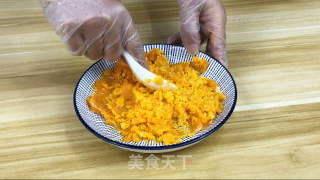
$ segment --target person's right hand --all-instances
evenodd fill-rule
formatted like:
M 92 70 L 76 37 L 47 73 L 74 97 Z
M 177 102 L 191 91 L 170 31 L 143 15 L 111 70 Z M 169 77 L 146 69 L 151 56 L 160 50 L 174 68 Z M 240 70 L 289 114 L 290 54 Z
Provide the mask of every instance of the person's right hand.
M 192 55 L 196 55 L 198 53 L 201 44 L 207 42 L 206 53 L 212 56 L 222 63 L 226 67 L 228 66 L 228 62 L 226 56 L 226 22 L 227 18 L 225 9 L 221 0 L 178 0 L 179 7 L 180 13 L 180 32 L 168 38 L 168 44 L 184 45 L 187 51 Z
M 71 54 L 80 56 L 84 55 L 93 60 L 103 58 L 108 61 L 114 61 L 121 56 L 123 50 L 127 50 L 141 65 L 149 69 L 138 33 L 134 25 L 130 14 L 121 2 L 117 0 L 40 0 L 44 13 L 48 21 L 55 31 L 66 45 Z

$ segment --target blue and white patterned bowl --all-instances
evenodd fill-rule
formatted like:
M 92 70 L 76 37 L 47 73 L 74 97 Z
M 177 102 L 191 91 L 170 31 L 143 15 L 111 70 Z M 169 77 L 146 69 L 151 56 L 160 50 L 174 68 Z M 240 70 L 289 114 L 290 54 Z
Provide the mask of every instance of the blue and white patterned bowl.
M 97 78 L 98 80 L 106 68 L 113 69 L 115 62 L 108 62 L 102 59 L 93 64 L 81 77 L 75 89 L 74 96 L 74 105 L 76 113 L 83 124 L 88 130 L 101 139 L 111 144 L 124 149 L 132 151 L 148 153 L 160 153 L 173 151 L 188 147 L 202 140 L 220 128 L 225 123 L 232 113 L 235 107 L 237 98 L 237 92 L 235 83 L 231 75 L 223 65 L 205 53 L 200 52 L 196 55 L 209 61 L 209 66 L 206 72 L 202 76 L 212 79 L 220 85 L 222 94 L 223 92 L 226 96 L 224 108 L 221 114 L 220 114 L 215 118 L 213 123 L 204 130 L 197 133 L 192 137 L 183 139 L 180 143 L 172 145 L 164 145 L 160 143 L 148 143 L 144 141 L 138 142 L 140 143 L 130 142 L 126 143 L 122 141 L 122 137 L 119 133 L 117 129 L 105 123 L 105 119 L 101 116 L 94 113 L 90 110 L 87 104 L 86 99 L 94 93 L 93 86 Z M 144 45 L 144 51 L 147 52 L 154 48 L 158 48 L 164 51 L 164 55 L 166 56 L 170 63 L 178 63 L 187 61 L 187 59 L 192 60 L 192 56 L 187 53 L 184 47 L 171 45 L 157 44 L 152 45 Z

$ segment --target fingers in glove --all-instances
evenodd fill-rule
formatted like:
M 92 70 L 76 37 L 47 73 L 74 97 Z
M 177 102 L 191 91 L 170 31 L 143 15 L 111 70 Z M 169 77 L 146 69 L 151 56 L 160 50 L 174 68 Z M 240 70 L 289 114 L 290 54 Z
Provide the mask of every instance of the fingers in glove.
M 223 37 L 217 35 L 217 34 L 212 33 L 211 36 L 212 37 L 208 40 L 207 47 L 207 52 L 222 63 L 222 64 L 226 65 L 227 60 L 226 59 L 226 45 L 225 38 L 221 38 Z
M 214 44 L 214 41 L 213 42 L 210 38 L 207 43 L 206 49 L 206 53 L 213 57 L 226 67 L 228 67 L 228 62 L 226 56 L 226 50 L 224 49 L 217 49 L 216 47 L 215 51 L 213 47 L 212 49 L 212 44 Z M 213 43 L 211 43 L 212 41 Z M 220 47 L 222 47 L 221 45 Z
M 84 54 L 91 59 L 98 59 L 102 57 L 103 46 L 102 43 L 102 37 L 105 32 L 105 31 L 110 23 L 103 17 L 94 17 L 85 21 L 80 25 L 78 29 L 75 29 L 72 35 L 68 38 L 63 39 L 70 53 L 71 54 L 80 56 Z M 95 54 L 92 53 L 97 53 Z
M 132 40 L 127 42 L 126 47 L 125 45 L 125 50 L 127 50 L 134 58 L 139 64 L 148 70 L 150 70 L 149 66 L 146 60 L 145 53 L 143 50 L 142 44 L 140 43 L 138 38 L 136 38 Z
M 200 1 L 180 2 L 181 1 L 186 1 L 184 0 L 179 0 L 180 16 L 180 32 L 181 38 L 185 47 L 189 54 L 193 55 L 197 54 L 200 48 L 201 39 L 200 34 L 200 24 L 199 20 L 201 9 L 202 9 L 205 2 L 206 1 Z M 198 3 L 195 5 L 190 5 L 190 4 Z
M 90 47 L 89 47 L 85 53 L 85 56 L 92 60 L 96 60 L 100 59 L 103 55 L 103 42 L 102 38 L 97 39 Z
M 110 35 L 109 33 L 105 40 L 109 43 L 105 43 L 104 51 L 103 54 L 103 58 L 106 60 L 111 62 L 115 61 L 121 56 L 122 52 L 122 48 L 123 48 L 121 43 L 122 43 L 121 35 L 120 34 L 115 32 L 116 31 L 112 31 Z
M 211 12 L 206 15 L 207 16 L 202 16 L 201 21 L 204 22 L 201 27 L 202 32 L 208 37 L 206 52 L 211 55 L 218 60 L 227 67 L 226 50 L 226 35 L 225 31 L 226 27 L 226 13 L 222 3 L 220 0 L 215 0 L 217 1 L 210 1 L 210 3 L 205 6 L 203 10 L 206 12 Z
M 130 16 L 130 18 L 129 21 L 126 26 L 123 27 L 123 30 L 125 30 L 124 34 L 123 43 L 122 41 L 125 50 L 129 52 L 140 65 L 149 70 L 150 69 L 148 63 L 146 62 L 145 53 L 143 50 L 143 47 L 139 36 L 137 30 L 134 25 L 132 20 Z

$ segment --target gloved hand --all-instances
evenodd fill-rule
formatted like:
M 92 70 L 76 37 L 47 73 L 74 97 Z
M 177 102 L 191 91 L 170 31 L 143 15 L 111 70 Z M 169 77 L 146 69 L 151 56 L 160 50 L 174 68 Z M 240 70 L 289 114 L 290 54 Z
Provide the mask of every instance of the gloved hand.
M 184 45 L 186 49 L 191 55 L 195 55 L 200 50 L 200 46 L 203 42 L 207 42 L 206 53 L 212 56 L 218 60 L 227 68 L 228 63 L 226 57 L 226 35 L 225 31 L 226 25 L 226 13 L 223 4 L 220 0 L 178 0 L 180 12 L 180 32 L 168 38 L 168 44 Z
M 71 54 L 80 56 L 84 55 L 91 59 L 95 60 L 102 57 L 106 60 L 110 61 L 114 61 L 121 56 L 123 49 L 127 50 L 140 64 L 149 69 L 138 33 L 134 25 L 130 14 L 121 2 L 117 0 L 39 0 L 48 21 L 55 31 L 66 45 Z

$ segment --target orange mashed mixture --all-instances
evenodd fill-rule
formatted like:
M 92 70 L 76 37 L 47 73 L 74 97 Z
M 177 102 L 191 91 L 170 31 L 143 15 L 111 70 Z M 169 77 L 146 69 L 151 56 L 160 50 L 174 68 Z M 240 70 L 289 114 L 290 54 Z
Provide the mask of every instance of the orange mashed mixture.
M 226 98 L 224 94 L 220 92 L 220 88 L 217 83 L 210 79 L 199 76 L 205 72 L 208 66 L 208 62 L 198 57 L 193 57 L 193 63 L 186 62 L 175 64 L 170 64 L 164 55 L 163 51 L 155 48 L 146 54 L 146 60 L 150 66 L 150 70 L 158 76 L 159 85 L 164 78 L 178 87 L 178 90 L 155 90 L 148 88 L 138 81 L 125 61 L 121 60 L 117 61 L 113 71 L 107 68 L 99 80 L 96 80 L 94 87 L 95 93 L 87 99 L 88 105 L 92 111 L 104 117 L 108 125 L 115 126 L 123 137 L 124 142 L 134 141 L 139 142 L 143 140 L 147 142 L 152 140 L 158 143 L 161 142 L 166 145 L 176 144 L 180 142 L 182 138 L 193 136 L 197 132 L 203 130 L 212 123 L 214 118 L 222 111 L 224 105 L 222 101 Z
M 157 76 L 153 79 L 146 79 L 145 81 L 148 83 L 153 82 L 157 85 L 162 85 L 164 81 L 165 80 L 161 77 L 159 76 Z

